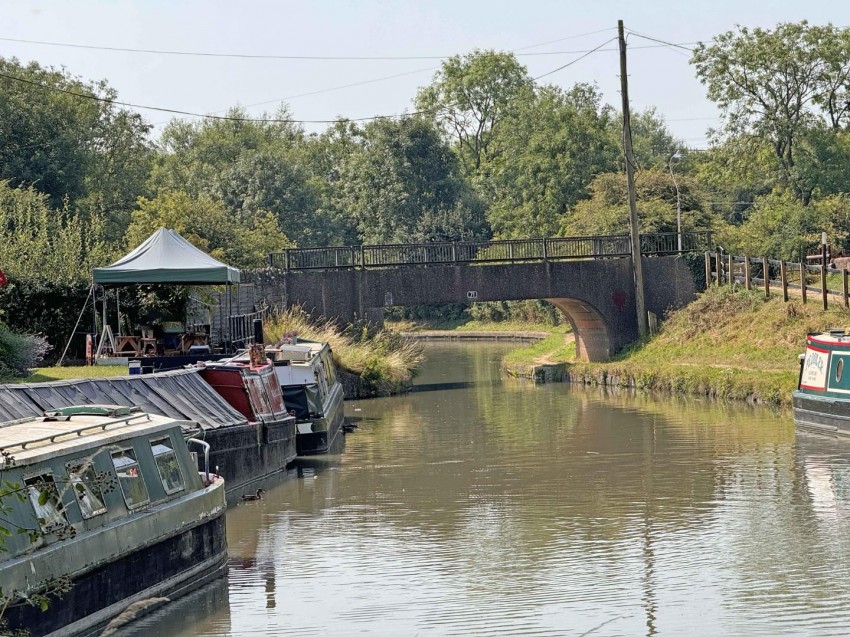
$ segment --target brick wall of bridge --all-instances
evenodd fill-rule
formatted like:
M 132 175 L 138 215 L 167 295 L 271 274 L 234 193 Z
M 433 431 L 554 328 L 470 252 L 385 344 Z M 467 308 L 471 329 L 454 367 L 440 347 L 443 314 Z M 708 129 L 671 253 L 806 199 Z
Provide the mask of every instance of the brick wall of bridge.
M 356 270 L 317 270 L 297 271 L 265 270 L 249 273 L 247 278 L 253 282 L 256 300 L 280 307 L 300 305 L 315 314 L 347 321 L 363 317 L 380 320 L 382 307 L 509 300 L 547 299 L 561 309 L 571 322 L 575 331 L 579 355 L 586 360 L 603 360 L 637 338 L 637 330 L 631 269 L 628 259 L 587 260 L 495 265 L 445 265 Z M 682 258 L 670 256 L 643 258 L 647 309 L 660 317 L 671 307 L 678 307 L 692 300 L 696 292 L 693 276 Z

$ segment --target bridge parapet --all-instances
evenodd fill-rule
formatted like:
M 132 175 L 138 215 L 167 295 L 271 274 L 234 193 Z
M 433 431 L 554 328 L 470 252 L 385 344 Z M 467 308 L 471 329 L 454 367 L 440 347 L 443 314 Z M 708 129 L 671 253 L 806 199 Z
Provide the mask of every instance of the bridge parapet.
M 435 242 L 416 244 L 367 245 L 293 249 L 269 254 L 269 267 L 285 270 L 339 269 L 356 269 L 432 265 L 516 263 L 598 258 L 623 258 L 631 255 L 629 236 L 625 234 L 554 238 L 544 238 L 471 242 Z M 643 255 L 669 255 L 678 253 L 678 233 L 652 233 L 641 235 L 641 251 Z M 682 232 L 682 252 L 702 252 L 711 249 L 711 231 Z

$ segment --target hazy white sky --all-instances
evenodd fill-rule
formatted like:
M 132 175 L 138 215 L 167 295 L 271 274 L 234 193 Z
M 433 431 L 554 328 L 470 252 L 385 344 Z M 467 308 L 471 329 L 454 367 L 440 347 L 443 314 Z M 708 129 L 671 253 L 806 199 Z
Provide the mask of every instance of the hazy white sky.
M 850 3 L 825 0 L 653 0 L 635 1 L 457 0 L 270 1 L 88 0 L 44 1 L 0 0 L 0 37 L 88 45 L 228 53 L 318 56 L 446 56 L 483 48 L 514 50 L 566 37 L 560 42 L 524 49 L 517 53 L 565 52 L 552 55 L 520 56 L 533 77 L 551 71 L 615 36 L 617 19 L 623 19 L 627 28 L 674 43 L 704 41 L 737 25 L 771 27 L 783 20 L 850 25 Z M 294 118 L 307 120 L 373 116 L 410 111 L 417 88 L 429 82 L 440 60 L 279 60 L 231 59 L 101 51 L 0 41 L 0 55 L 64 67 L 87 79 L 107 79 L 124 101 L 205 113 L 221 111 L 232 105 L 268 104 L 250 107 L 252 114 L 275 109 L 277 100 L 289 102 Z M 692 147 L 706 147 L 706 129 L 716 123 L 717 112 L 694 75 L 687 52 L 668 48 L 629 49 L 630 90 L 633 108 L 657 107 L 674 133 Z M 614 43 L 542 81 L 568 87 L 577 82 L 596 82 L 608 103 L 619 105 L 618 59 Z M 141 111 L 152 124 L 166 122 L 170 116 L 150 111 Z M 338 90 L 327 89 L 399 74 L 403 76 Z M 631 36 L 629 47 L 653 44 Z M 306 125 L 307 130 L 322 130 L 322 125 Z

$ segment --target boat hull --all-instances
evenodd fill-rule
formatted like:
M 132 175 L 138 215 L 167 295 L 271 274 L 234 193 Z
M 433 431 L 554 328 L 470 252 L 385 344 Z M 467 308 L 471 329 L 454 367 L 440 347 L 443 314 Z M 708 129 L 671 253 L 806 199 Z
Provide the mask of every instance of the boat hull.
M 298 432 L 296 436 L 297 456 L 306 456 L 327 453 L 341 433 L 344 422 L 344 409 L 342 389 L 340 385 L 337 385 L 332 396 L 326 407 L 326 416 L 310 422 L 312 431 L 308 433 L 300 431 L 304 423 L 298 425 Z
M 204 438 L 211 446 L 210 457 L 210 469 L 225 478 L 227 502 L 231 505 L 254 483 L 284 470 L 297 455 L 295 425 L 292 419 L 261 424 L 253 423 L 244 425 L 224 427 L 207 431 Z
M 28 604 L 8 608 L 4 616 L 13 628 L 27 628 L 32 637 L 67 637 L 98 634 L 105 625 L 134 602 L 166 597 L 170 599 L 183 595 L 226 572 L 227 549 L 223 494 L 223 485 L 219 479 L 216 484 L 205 490 L 187 510 L 177 506 L 162 507 L 138 514 L 104 531 L 58 543 L 45 555 L 38 551 L 11 568 L 0 570 L 0 579 L 19 580 L 22 570 L 30 569 L 43 582 L 45 572 L 68 576 L 73 586 L 60 598 L 52 598 L 45 613 Z M 168 530 L 151 536 L 150 529 L 163 527 Z M 105 559 L 87 564 L 99 554 L 108 555 Z M 149 612 L 161 604 L 152 603 L 143 610 Z
M 793 410 L 795 426 L 802 429 L 838 436 L 850 436 L 850 400 L 839 399 L 832 397 L 811 395 L 796 390 L 792 395 Z

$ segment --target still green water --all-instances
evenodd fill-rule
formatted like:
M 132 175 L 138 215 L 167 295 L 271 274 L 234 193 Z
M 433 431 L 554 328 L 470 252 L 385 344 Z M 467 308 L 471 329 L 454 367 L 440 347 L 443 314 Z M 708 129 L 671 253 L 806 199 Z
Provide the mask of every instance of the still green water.
M 126 634 L 191 635 L 836 635 L 850 632 L 850 444 L 795 433 L 789 415 L 762 408 L 694 400 L 613 394 L 559 384 L 540 386 L 499 378 L 498 361 L 509 345 L 429 345 L 427 363 L 415 392 L 403 397 L 347 403 L 347 413 L 361 428 L 346 437 L 344 453 L 300 465 L 270 487 L 263 501 L 246 503 L 228 511 L 229 576 L 135 624 Z

